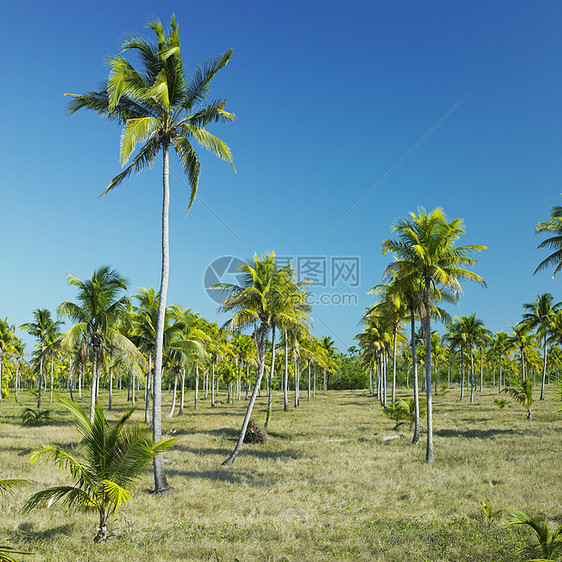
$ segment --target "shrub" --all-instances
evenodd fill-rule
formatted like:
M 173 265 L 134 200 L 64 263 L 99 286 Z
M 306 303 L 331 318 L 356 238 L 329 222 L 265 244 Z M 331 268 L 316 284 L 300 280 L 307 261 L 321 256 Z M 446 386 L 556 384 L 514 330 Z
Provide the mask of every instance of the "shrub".
M 246 431 L 244 438 L 244 443 L 256 444 L 265 442 L 267 437 L 265 430 L 258 425 L 253 419 L 250 419 Z

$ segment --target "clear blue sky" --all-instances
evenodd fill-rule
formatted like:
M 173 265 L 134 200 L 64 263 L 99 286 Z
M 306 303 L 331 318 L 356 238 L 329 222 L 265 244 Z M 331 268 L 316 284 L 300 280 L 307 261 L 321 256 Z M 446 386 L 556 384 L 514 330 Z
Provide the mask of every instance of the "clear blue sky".
M 199 200 L 185 219 L 188 196 L 179 166 L 173 165 L 172 181 L 170 302 L 176 302 L 217 320 L 217 305 L 204 293 L 203 276 L 208 264 L 221 255 L 245 257 L 271 251 L 290 256 L 360 257 L 360 286 L 328 288 L 320 292 L 357 294 L 357 306 L 322 305 L 314 307 L 315 333 L 331 335 L 342 350 L 352 344 L 363 308 L 373 301 L 365 292 L 380 281 L 387 260 L 380 252 L 380 242 L 391 234 L 391 223 L 419 207 L 443 207 L 449 218 L 464 217 L 467 233 L 462 242 L 488 245 L 474 269 L 486 279 L 489 288 L 467 285 L 461 304 L 449 310 L 454 315 L 477 313 L 491 330 L 507 329 L 521 319 L 522 305 L 546 290 L 562 301 L 561 279 L 553 281 L 550 273 L 531 274 L 542 257 L 533 228 L 562 200 L 562 5 L 559 1 L 451 2 L 353 1 L 231 2 L 48 2 L 24 1 L 3 5 L 5 64 L 2 93 L 1 181 L 0 202 L 3 236 L 0 287 L 0 316 L 18 325 L 31 320 L 31 310 L 42 306 L 54 310 L 60 302 L 76 297 L 64 278 L 70 272 L 83 279 L 108 262 L 130 280 L 130 288 L 158 286 L 160 269 L 160 169 L 132 177 L 108 197 L 97 198 L 119 169 L 119 128 L 86 112 L 66 117 L 64 92 L 80 93 L 97 87 L 108 76 L 107 61 L 128 33 L 148 33 L 143 26 L 156 15 L 166 24 L 175 11 L 189 74 L 202 61 L 232 47 L 233 59 L 213 82 L 213 95 L 228 98 L 227 108 L 238 115 L 236 123 L 211 129 L 231 146 L 238 174 L 222 162 L 203 153 Z M 326 238 L 325 234 L 460 100 L 460 105 Z

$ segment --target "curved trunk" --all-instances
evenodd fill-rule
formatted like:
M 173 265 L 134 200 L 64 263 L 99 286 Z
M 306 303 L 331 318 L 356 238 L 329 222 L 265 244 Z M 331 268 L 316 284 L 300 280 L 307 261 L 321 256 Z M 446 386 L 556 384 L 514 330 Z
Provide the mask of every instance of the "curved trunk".
M 258 360 L 258 372 L 257 377 L 244 419 L 237 443 L 232 453 L 222 464 L 224 466 L 230 466 L 238 455 L 246 433 L 247 428 L 257 396 L 263 375 L 265 364 L 265 356 L 267 345 L 267 340 L 269 328 L 269 325 L 262 323 L 259 330 L 258 345 L 257 344 Z
M 172 402 L 170 410 L 166 417 L 168 418 L 172 418 L 175 410 L 176 403 L 177 389 L 177 385 L 178 379 L 177 372 L 175 368 L 172 368 L 170 372 L 172 373 L 173 372 L 174 379 L 173 392 Z
M 268 428 L 270 423 L 271 418 L 272 404 L 272 390 L 273 376 L 275 364 L 275 355 L 276 357 L 275 348 L 275 323 L 272 326 L 272 356 L 270 370 L 268 388 L 268 401 L 266 419 L 265 423 L 265 427 Z
M 412 307 L 410 310 L 411 338 L 412 359 L 414 399 L 415 410 L 414 431 L 412 441 L 413 444 L 417 444 L 420 438 L 419 433 L 420 422 L 419 399 L 419 392 L 417 368 L 416 346 L 415 339 L 415 312 Z
M 159 299 L 156 332 L 153 383 L 152 387 L 153 393 L 152 437 L 154 441 L 160 441 L 162 437 L 161 419 L 162 415 L 161 410 L 161 383 L 163 352 L 163 339 L 169 272 L 168 218 L 169 210 L 169 146 L 165 144 L 163 148 L 163 192 L 162 215 L 162 254 L 160 295 Z M 160 453 L 154 457 L 153 468 L 155 486 L 154 493 L 162 493 L 170 488 L 165 474 L 163 454 Z

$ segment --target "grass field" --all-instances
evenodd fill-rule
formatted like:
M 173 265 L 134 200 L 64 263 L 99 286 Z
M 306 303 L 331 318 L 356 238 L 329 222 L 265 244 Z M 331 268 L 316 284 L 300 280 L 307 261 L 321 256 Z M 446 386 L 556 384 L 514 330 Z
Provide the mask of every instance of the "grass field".
M 33 396 L 24 393 L 16 405 L 12 396 L 0 406 L 0 478 L 27 477 L 37 484 L 2 500 L 1 540 L 34 554 L 18 559 L 68 561 L 127 560 L 313 561 L 318 560 L 430 561 L 521 561 L 520 548 L 535 538 L 523 528 L 507 529 L 501 522 L 488 525 L 480 511 L 480 501 L 490 501 L 496 509 L 510 507 L 547 517 L 552 528 L 562 523 L 562 412 L 555 413 L 554 401 L 535 402 L 534 420 L 526 421 L 524 408 L 512 402 L 502 411 L 493 404 L 497 395 L 490 390 L 476 396 L 476 404 L 459 403 L 456 390 L 434 400 L 435 464 L 426 466 L 424 443 L 413 446 L 406 426 L 395 430 L 374 398 L 365 391 L 325 392 L 288 413 L 279 411 L 279 395 L 267 444 L 246 446 L 231 469 L 219 466 L 231 449 L 247 403 L 211 407 L 203 400 L 197 412 L 190 405 L 184 416 L 163 420 L 164 431 L 179 437 L 168 456 L 167 473 L 174 492 L 158 498 L 147 493 L 153 482 L 149 471 L 135 491 L 115 524 L 115 537 L 103 544 L 92 543 L 97 521 L 95 514 L 68 513 L 58 506 L 21 515 L 20 508 L 33 491 L 68 481 L 53 465 L 28 463 L 29 452 L 40 443 L 56 443 L 69 449 L 77 445 L 77 434 L 67 412 L 55 402 L 53 423 L 39 427 L 22 427 L 19 417 L 24 406 L 32 406 Z M 110 417 L 116 418 L 127 407 L 121 394 Z M 255 417 L 263 422 L 265 398 L 256 405 Z M 406 437 L 384 442 L 382 437 L 401 433 Z M 140 409 L 133 417 L 141 421 Z M 81 403 L 87 408 L 87 395 Z

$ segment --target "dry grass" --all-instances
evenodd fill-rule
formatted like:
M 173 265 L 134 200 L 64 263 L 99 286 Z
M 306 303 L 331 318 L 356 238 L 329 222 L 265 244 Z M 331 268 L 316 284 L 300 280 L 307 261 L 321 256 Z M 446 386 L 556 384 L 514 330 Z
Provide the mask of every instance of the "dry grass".
M 93 544 L 96 515 L 70 514 L 55 506 L 22 516 L 18 511 L 32 490 L 2 500 L 3 515 L 0 532 L 12 545 L 35 552 L 34 560 L 74 561 L 79 560 L 189 560 L 254 561 L 260 560 L 481 561 L 511 561 L 520 559 L 517 553 L 528 534 L 522 529 L 507 530 L 500 524 L 487 525 L 478 505 L 485 499 L 496 508 L 515 507 L 532 514 L 545 514 L 552 524 L 561 522 L 562 462 L 562 413 L 555 413 L 553 401 L 536 402 L 534 420 L 528 423 L 523 408 L 511 403 L 502 411 L 493 404 L 497 394 L 490 391 L 476 397 L 477 404 L 459 403 L 456 391 L 435 399 L 435 465 L 424 464 L 424 445 L 412 446 L 406 429 L 404 438 L 384 442 L 381 437 L 394 434 L 394 422 L 383 416 L 379 404 L 364 391 L 322 393 L 289 413 L 275 410 L 268 441 L 263 445 L 246 445 L 231 469 L 219 466 L 233 446 L 246 404 L 224 405 L 211 409 L 204 400 L 196 413 L 190 406 L 184 416 L 164 421 L 164 431 L 174 431 L 179 440 L 168 456 L 167 474 L 176 491 L 159 498 L 146 493 L 152 484 L 149 472 L 123 510 L 132 525 L 130 531 L 124 519 L 117 519 L 116 537 L 104 545 Z M 75 446 L 77 434 L 62 407 L 54 406 L 53 423 L 40 427 L 22 427 L 19 417 L 23 408 L 32 404 L 31 396 L 25 394 L 16 405 L 12 397 L 1 405 L 0 477 L 27 477 L 37 482 L 33 490 L 66 481 L 52 465 L 30 465 L 26 456 L 41 442 Z M 264 420 L 265 398 L 256 405 L 255 418 Z M 117 397 L 113 418 L 125 409 L 122 395 Z M 133 417 L 141 420 L 140 410 Z

